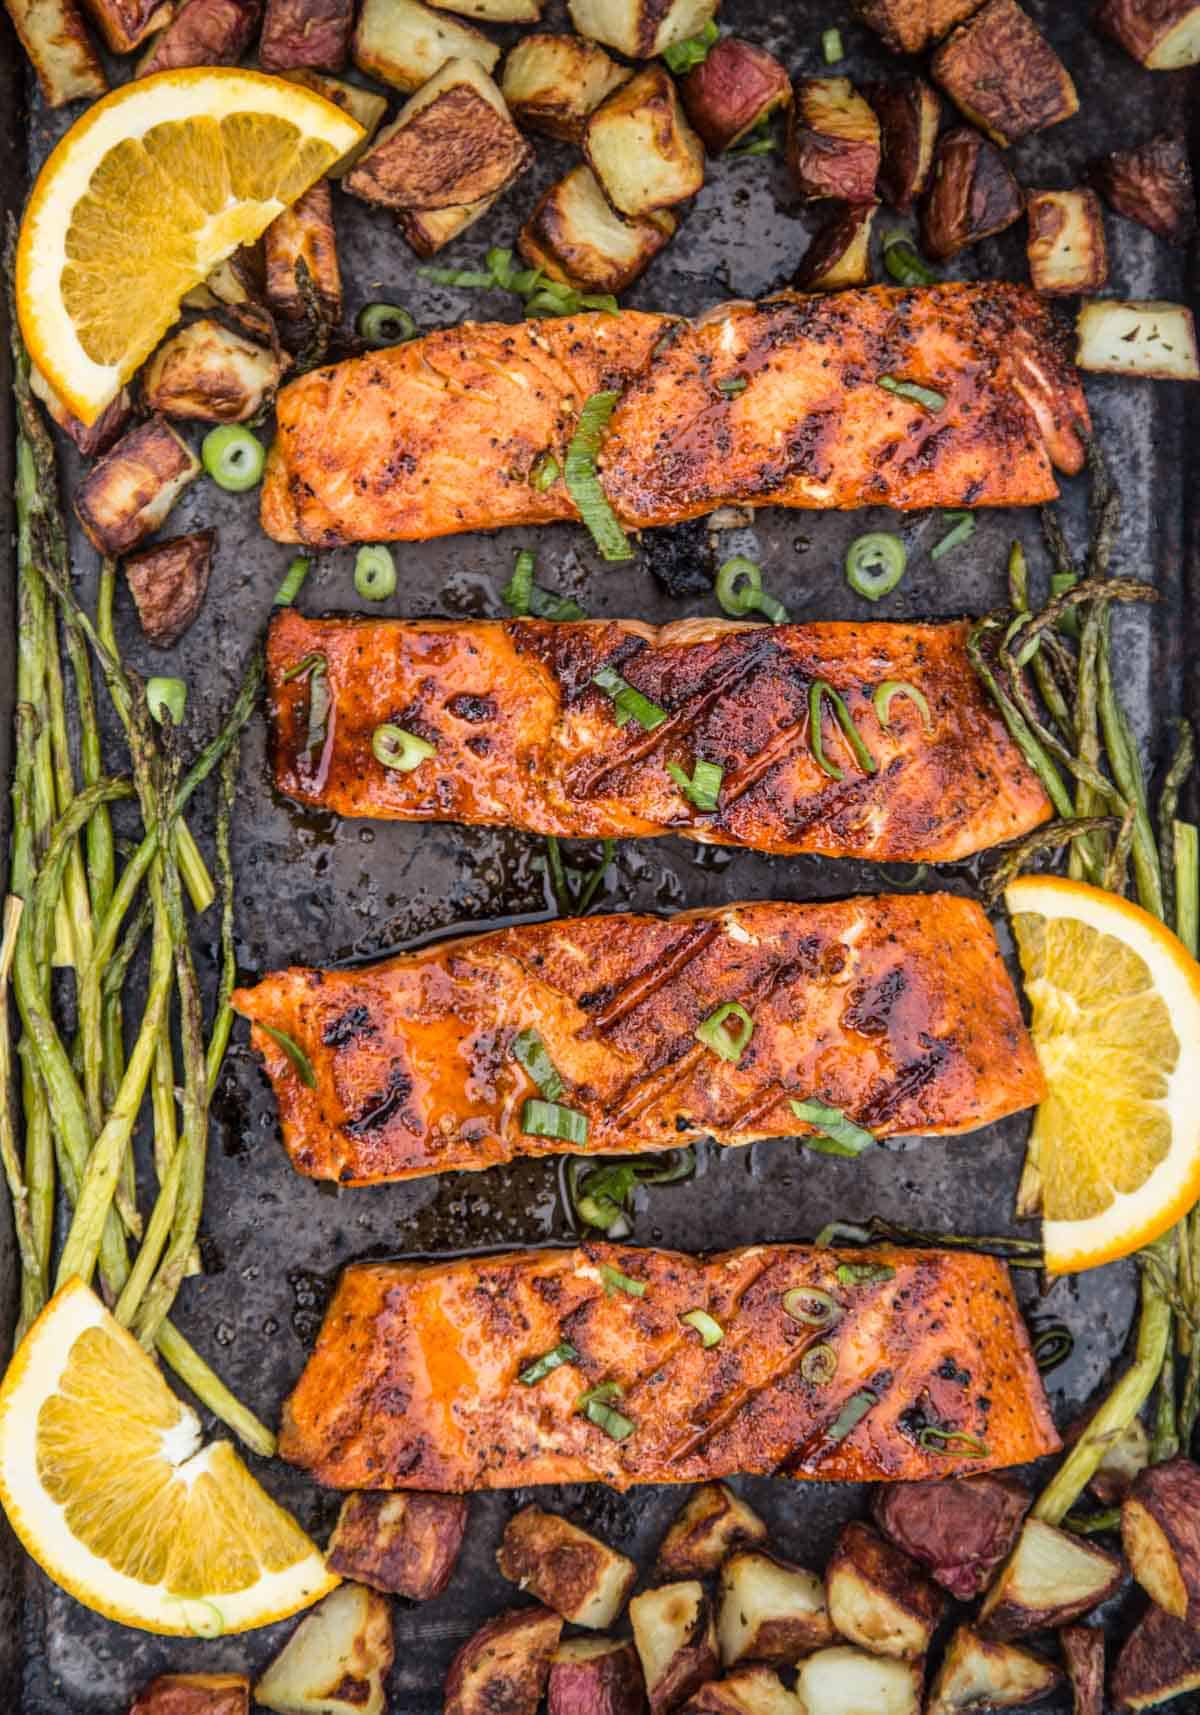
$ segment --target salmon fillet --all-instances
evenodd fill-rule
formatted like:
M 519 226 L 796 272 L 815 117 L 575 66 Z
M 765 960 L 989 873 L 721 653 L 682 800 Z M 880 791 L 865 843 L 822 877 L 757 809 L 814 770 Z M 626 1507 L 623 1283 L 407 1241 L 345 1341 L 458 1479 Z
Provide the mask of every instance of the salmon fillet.
M 737 1473 L 852 1481 L 908 1481 L 988 1470 L 1029 1461 L 1060 1446 L 1005 1266 L 989 1256 L 892 1248 L 869 1251 L 760 1245 L 703 1260 L 671 1252 L 591 1244 L 575 1250 L 524 1252 L 446 1262 L 352 1265 L 341 1278 L 312 1356 L 283 1411 L 279 1452 L 329 1486 L 353 1489 L 427 1489 L 453 1492 L 600 1480 L 620 1490 L 636 1484 L 696 1482 Z M 619 1441 L 581 1412 L 581 1395 L 613 1383 L 612 1405 L 634 1427 Z M 806 1326 L 784 1310 L 785 1296 L 799 1287 L 828 1293 L 832 1327 Z M 801 1366 L 818 1343 L 833 1345 L 839 1362 L 831 1382 L 809 1381 Z M 679 1317 L 699 1307 L 717 1320 L 724 1338 L 707 1350 Z M 565 1341 L 577 1355 L 528 1385 L 520 1373 Z M 941 1453 L 922 1444 L 926 1428 L 971 1438 Z M 866 1412 L 852 1427 L 837 1423 L 849 1401 L 867 1391 Z M 613 1269 L 640 1294 L 622 1289 Z
M 1044 1086 L 1011 982 L 986 916 L 974 901 L 934 893 L 797 904 L 752 902 L 663 918 L 625 914 L 535 923 L 453 940 L 365 967 L 325 971 L 293 967 L 233 993 L 233 1006 L 257 1026 L 251 1035 L 275 1088 L 286 1149 L 298 1171 L 356 1185 L 486 1167 L 524 1155 L 658 1151 L 708 1135 L 730 1145 L 812 1132 L 792 1111 L 791 1100 L 814 1098 L 841 1109 L 877 1135 L 966 1132 L 1038 1102 Z M 557 1100 L 587 1118 L 585 1143 L 524 1134 L 523 1106 L 539 1089 L 512 1051 L 515 1036 L 535 1029 L 566 1089 Z M 749 1012 L 754 1033 L 736 1065 L 697 1040 L 697 1027 L 728 1001 Z M 261 1026 L 284 1033 L 308 1060 L 311 1088 L 287 1052 Z
M 307 619 L 289 607 L 271 623 L 267 666 L 276 786 L 292 798 L 346 815 L 498 824 L 567 837 L 633 837 L 668 834 L 782 854 L 815 853 L 886 860 L 951 861 L 1023 834 L 1048 818 L 1050 803 L 980 688 L 965 651 L 965 623 L 747 626 L 719 620 L 687 621 L 659 629 L 631 622 L 417 622 Z M 822 754 L 839 779 L 820 765 L 811 743 L 810 690 L 819 679 L 841 692 L 877 768 L 868 774 L 822 702 Z M 383 724 L 397 724 L 434 744 L 437 752 L 408 773 L 384 766 L 372 752 L 372 734 Z M 592 682 L 601 667 L 611 667 L 666 713 L 651 732 L 633 719 L 620 726 L 614 700 Z M 690 779 L 699 757 L 723 769 L 716 812 L 696 808 L 667 770 L 673 763 Z M 872 695 L 887 680 L 912 686 L 928 708 L 898 694 L 882 726 Z
M 562 468 L 582 405 L 598 390 L 622 392 L 599 459 L 603 485 L 618 516 L 629 527 L 669 524 L 709 512 L 723 503 L 829 509 L 883 504 L 898 508 L 1035 504 L 1058 494 L 1052 466 L 1072 474 L 1081 468 L 1089 415 L 1064 328 L 1048 304 L 1025 286 L 991 282 L 777 297 L 720 306 L 696 322 L 629 311 L 510 325 L 471 323 L 310 373 L 281 390 L 262 496 L 262 528 L 277 540 L 322 546 L 361 541 L 430 539 L 461 531 L 578 518 L 562 477 L 540 492 L 531 479 L 547 454 Z M 884 390 L 879 378 L 920 384 L 945 399 L 935 410 Z

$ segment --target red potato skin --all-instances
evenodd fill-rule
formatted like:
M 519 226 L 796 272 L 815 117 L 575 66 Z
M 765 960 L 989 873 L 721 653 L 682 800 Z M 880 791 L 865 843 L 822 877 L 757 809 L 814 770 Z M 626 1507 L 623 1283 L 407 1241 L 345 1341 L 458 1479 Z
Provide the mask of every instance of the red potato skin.
M 160 1676 L 143 1688 L 130 1707 L 129 1715 L 249 1715 L 250 1703 L 249 1680 L 238 1674 L 182 1674 Z
M 704 61 L 685 75 L 680 84 L 680 94 L 689 119 L 712 155 L 723 152 L 771 113 L 793 101 L 791 83 L 785 67 L 767 51 L 754 44 L 731 37 L 722 37 L 713 47 Z
M 203 603 L 209 581 L 216 536 L 211 529 L 160 542 L 124 559 L 124 570 L 147 641 L 161 648 L 171 648 L 193 624 Z
M 1185 1691 L 1200 1688 L 1200 1631 L 1152 1605 L 1124 1644 L 1111 1677 L 1110 1698 L 1116 1710 L 1135 1710 L 1155 1706 Z
M 925 1566 L 934 1580 L 960 1600 L 970 1601 L 980 1594 L 1014 1545 L 1032 1498 L 1020 1480 L 1010 1475 L 988 1475 L 944 1481 L 909 1483 L 875 1491 L 873 1510 L 876 1523 L 887 1537 Z
M 1184 245 L 1195 235 L 1197 224 L 1196 198 L 1187 143 L 1181 136 L 1163 133 L 1132 149 L 1115 151 L 1094 165 L 1088 175 L 1098 191 L 1119 215 L 1136 221 L 1171 244 Z
M 1102 0 L 1093 13 L 1091 22 L 1096 29 L 1108 35 L 1141 64 L 1145 64 L 1164 37 L 1194 10 L 1195 0 Z
M 960 126 L 943 135 L 938 144 L 930 187 L 922 203 L 921 219 L 924 247 L 929 255 L 939 261 L 948 260 L 964 248 L 1009 227 L 1021 216 L 1024 196 L 998 149 L 972 127 Z
M 543 1608 L 533 1607 L 504 1613 L 489 1621 L 460 1648 L 449 1666 L 444 1693 L 443 1715 L 536 1715 L 549 1676 L 552 1654 L 557 1646 L 563 1623 L 560 1617 Z
M 1153 1599 L 1177 1617 L 1195 1626 L 1200 1620 L 1200 1466 L 1180 1456 L 1162 1464 L 1149 1466 L 1139 1474 L 1122 1508 L 1122 1539 L 1131 1569 Z M 1142 1576 L 1135 1521 L 1139 1510 L 1150 1517 L 1167 1542 L 1176 1575 L 1170 1592 L 1151 1587 Z
M 580 1660 L 554 1660 L 551 1665 L 547 1689 L 547 1715 L 642 1715 L 646 1700 L 641 1667 L 633 1641 L 623 1640 L 603 1654 Z
M 1058 1635 L 1073 1694 L 1073 1715 L 1104 1715 L 1105 1636 L 1101 1628 L 1082 1625 L 1074 1625 L 1061 1629 Z
M 421 1602 L 440 1595 L 448 1585 L 458 1559 L 468 1516 L 468 1502 L 461 1497 L 437 1493 L 414 1492 L 391 1495 L 380 1493 L 354 1493 L 345 1500 L 326 1558 L 330 1569 L 382 1592 Z
M 249 46 L 262 12 L 262 0 L 188 0 L 169 25 L 156 36 L 136 69 L 139 77 L 166 70 L 237 64 Z
M 924 114 L 940 110 L 940 101 L 935 91 L 922 78 L 911 78 L 898 83 L 875 82 L 864 85 L 862 92 L 875 112 L 880 124 L 881 156 L 877 183 L 880 200 L 899 211 L 907 212 L 927 186 L 932 157 L 927 161 L 923 173 L 920 167 L 922 121 Z M 932 130 L 938 129 L 935 118 Z
M 259 47 L 259 58 L 263 69 L 270 73 L 304 68 L 334 72 L 341 70 L 345 63 L 354 15 L 353 0 L 268 0 Z
M 863 204 L 873 200 L 881 155 L 879 135 L 855 139 L 832 136 L 814 129 L 806 123 L 799 102 L 794 102 L 789 113 L 787 159 L 792 176 L 802 196 L 808 199 L 836 198 L 852 204 Z

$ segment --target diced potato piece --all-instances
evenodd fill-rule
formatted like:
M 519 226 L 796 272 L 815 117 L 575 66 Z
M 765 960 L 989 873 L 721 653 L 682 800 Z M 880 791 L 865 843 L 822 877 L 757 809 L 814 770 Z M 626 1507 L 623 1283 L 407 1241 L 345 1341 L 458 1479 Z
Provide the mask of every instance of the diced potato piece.
M 961 1600 L 970 1601 L 979 1595 L 1014 1544 L 1032 1497 L 1019 1478 L 1005 1474 L 986 1474 L 952 1481 L 936 1480 L 878 1486 L 873 1507 L 875 1522 L 889 1539 L 928 1568 L 933 1579 Z
M 293 331 L 305 326 L 309 314 L 297 277 L 299 263 L 305 263 L 324 319 L 332 326 L 341 319 L 343 298 L 329 183 L 321 180 L 269 225 L 263 236 L 266 300 L 273 314 Z
M 76 418 L 35 366 L 30 366 L 30 384 L 32 392 L 42 401 L 54 423 L 68 435 L 85 457 L 95 457 L 107 451 L 117 440 L 127 424 L 132 411 L 130 396 L 125 388 L 108 404 L 92 424 L 86 425 Z
M 392 1622 L 388 1602 L 376 1592 L 355 1584 L 342 1584 L 305 1616 L 254 1688 L 255 1701 L 279 1715 L 383 1715 L 388 1705 L 384 1682 L 393 1660 Z
M 714 1681 L 702 1687 L 687 1703 L 682 1715 L 809 1715 L 793 1692 L 785 1688 L 774 1669 L 763 1664 L 740 1668 L 720 1681 Z
M 1133 1574 L 1153 1601 L 1168 1613 L 1195 1626 L 1200 1620 L 1200 1466 L 1181 1456 L 1164 1463 L 1149 1466 L 1139 1475 L 1121 1508 L 1121 1540 Z
M 604 1630 L 617 1618 L 638 1575 L 635 1563 L 560 1516 L 530 1505 L 510 1518 L 496 1558 L 501 1574 L 571 1622 L 591 1629 Z
M 1189 1691 L 1200 1690 L 1200 1631 L 1152 1606 L 1122 1647 L 1111 1681 L 1111 1696 L 1114 1707 L 1120 1710 L 1137 1710 L 1156 1706 Z
M 201 318 L 186 325 L 159 345 L 142 374 L 142 395 L 148 409 L 170 417 L 209 422 L 243 422 L 255 417 L 274 396 L 286 364 L 280 351 L 249 339 L 237 329 L 210 318 Z
M 156 416 L 130 430 L 85 476 L 75 500 L 75 510 L 88 539 L 103 554 L 126 554 L 162 525 L 179 494 L 200 474 L 201 462 L 164 418 Z
M 797 1672 L 796 1693 L 808 1715 L 894 1715 L 921 1715 L 922 1668 L 919 1663 L 877 1657 L 850 1646 L 835 1645 L 821 1650 L 802 1661 Z
M 123 560 L 125 574 L 144 635 L 156 647 L 171 648 L 196 619 L 208 587 L 216 532 L 204 530 L 154 545 Z
M 568 0 L 569 15 L 579 34 L 614 48 L 632 58 L 653 58 L 666 49 L 697 34 L 715 18 L 720 0 Z
M 84 0 L 85 8 L 96 26 L 106 46 L 114 53 L 122 54 L 131 52 L 149 36 L 169 23 L 175 10 L 175 0 Z
M 845 77 L 805 78 L 798 83 L 790 118 L 787 151 L 789 168 L 802 195 L 808 199 L 838 198 L 856 205 L 873 201 L 881 156 L 880 125 L 870 106 Z
M 264 268 L 261 242 L 249 247 L 241 247 L 217 266 L 200 286 L 193 288 L 182 300 L 182 308 L 209 310 L 222 306 L 241 309 L 262 305 L 264 292 Z
M 987 1594 L 977 1624 L 988 1637 L 1013 1638 L 1037 1631 L 1053 1629 L 1084 1616 L 1114 1592 L 1122 1579 L 1121 1562 L 1081 1537 L 1056 1528 L 1036 1518 L 1028 1518 L 1009 1561 Z
M 249 1715 L 249 1681 L 241 1674 L 180 1674 L 160 1676 L 143 1688 L 132 1704 L 128 1715 Z
M 827 1607 L 823 1582 L 816 1574 L 759 1550 L 746 1549 L 734 1553 L 721 1568 L 718 1631 L 722 1661 L 727 1668 L 747 1659 L 787 1664 L 833 1641 L 835 1633 Z
M 1037 290 L 1054 296 L 1098 290 L 1108 281 L 1108 263 L 1102 211 L 1096 194 L 1086 191 L 1041 191 L 1028 193 L 1026 207 L 1029 225 L 1027 249 L 1031 280 Z
M 614 212 L 589 167 L 579 165 L 543 194 L 520 233 L 517 244 L 523 257 L 534 267 L 541 267 L 550 279 L 591 292 L 619 293 L 632 283 L 672 236 L 678 223 L 670 211 L 658 211 L 641 220 L 629 221 Z
M 102 96 L 108 89 L 107 77 L 74 0 L 4 0 L 16 34 L 35 71 L 46 104 L 54 109 L 74 100 Z
M 826 1572 L 826 1597 L 830 1619 L 838 1634 L 874 1654 L 916 1660 L 925 1655 L 946 1606 L 944 1597 L 923 1574 L 916 1562 L 865 1524 L 854 1521 L 843 1528 Z
M 854 9 L 863 22 L 880 34 L 889 48 L 898 53 L 919 54 L 945 35 L 948 30 L 978 9 L 983 0 L 854 0 Z
M 875 203 L 847 207 L 815 236 L 795 276 L 794 285 L 805 290 L 836 290 L 868 284 L 871 278 L 870 255 L 870 239 L 876 208 Z
M 961 1626 L 952 1637 L 933 1685 L 924 1715 L 963 1715 L 967 1712 L 1025 1707 L 1052 1696 L 1060 1688 L 1062 1676 L 1051 1663 L 1015 1645 L 986 1640 L 969 1627 Z
M 187 0 L 169 24 L 155 36 L 135 69 L 139 77 L 166 70 L 237 64 L 248 48 L 262 12 L 262 0 Z
M 1197 222 L 1196 201 L 1187 142 L 1181 136 L 1163 133 L 1129 150 L 1115 151 L 1093 166 L 1089 177 L 1117 213 L 1139 222 L 1170 243 L 1185 244 L 1195 235 Z
M 698 1576 L 715 1571 L 735 1548 L 766 1542 L 768 1531 L 763 1520 L 723 1482 L 712 1481 L 695 1489 L 668 1529 L 657 1556 L 657 1569 L 678 1578 Z
M 282 72 L 301 67 L 336 72 L 344 66 L 353 23 L 353 0 L 266 0 L 266 10 L 259 45 L 259 57 L 262 67 L 269 72 Z
M 440 210 L 402 211 L 397 216 L 397 222 L 403 236 L 418 255 L 424 258 L 432 257 L 488 211 L 498 199 L 498 194 L 474 203 Z
M 643 1593 L 630 1602 L 629 1616 L 648 1694 L 650 1715 L 668 1715 L 691 1697 L 700 1686 L 716 1676 L 718 1665 L 716 1634 L 711 1607 L 701 1584 L 694 1580 L 671 1583 Z
M 1093 24 L 1110 35 L 1148 70 L 1172 70 L 1200 63 L 1200 4 L 1195 0 L 1102 0 L 1092 16 Z
M 535 33 L 522 38 L 510 51 L 504 63 L 501 91 L 515 120 L 524 127 L 579 144 L 587 118 L 602 101 L 631 77 L 630 69 L 615 63 L 601 47 L 578 36 Z
M 1104 1715 L 1105 1639 L 1103 1629 L 1075 1624 L 1059 1631 L 1059 1640 L 1072 1689 L 1073 1715 Z
M 327 178 L 339 181 L 370 146 L 387 109 L 387 98 L 357 85 L 302 68 L 284 74 L 288 81 L 299 83 L 321 95 L 350 114 L 364 129 L 364 137 L 326 173 Z
M 881 158 L 878 176 L 878 192 L 884 203 L 906 212 L 929 183 L 941 114 L 941 103 L 936 93 L 924 79 L 915 77 L 895 83 L 870 83 L 862 89 L 880 124 Z
M 636 218 L 685 201 L 697 193 L 704 183 L 704 148 L 688 124 L 678 100 L 675 83 L 664 66 L 656 65 L 644 69 L 614 92 L 591 114 L 584 129 L 583 150 L 612 207 L 627 217 Z
M 937 146 L 931 185 L 922 207 L 923 244 L 930 257 L 946 261 L 964 248 L 1009 227 L 1020 217 L 1024 205 L 1021 190 L 999 151 L 974 129 L 960 126 L 944 135 Z
M 330 1569 L 381 1591 L 421 1602 L 443 1593 L 459 1557 L 469 1507 L 465 1497 L 413 1491 L 354 1493 L 345 1498 L 325 1555 Z
M 1058 56 L 1015 0 L 988 0 L 985 6 L 951 35 L 934 56 L 931 66 L 932 75 L 968 119 L 1002 146 L 1067 119 L 1079 109 L 1074 83 Z
M 642 1715 L 645 1701 L 643 1678 L 635 1646 L 630 1640 L 607 1638 L 572 1638 L 559 1645 L 552 1659 L 547 1690 L 547 1715 Z
M 1128 374 L 1157 379 L 1200 381 L 1200 366 L 1192 311 L 1184 305 L 1152 301 L 1109 300 L 1091 300 L 1082 305 L 1077 321 L 1076 365 L 1086 371 Z
M 363 72 L 408 93 L 418 91 L 449 59 L 472 59 L 490 73 L 499 59 L 500 47 L 474 28 L 438 12 L 416 0 L 364 0 L 352 41 L 352 55 L 355 65 Z
M 712 154 L 719 154 L 735 144 L 777 110 L 792 103 L 792 85 L 787 69 L 771 54 L 756 45 L 730 36 L 719 38 L 700 65 L 695 66 L 681 79 L 680 92 L 687 115 Z
M 544 1608 L 533 1607 L 501 1615 L 488 1622 L 461 1647 L 450 1665 L 445 1686 L 443 1715 L 535 1715 L 546 1685 L 563 1622 L 559 1616 Z
M 537 22 L 540 18 L 543 0 L 429 0 L 438 9 L 468 16 L 487 22 L 506 23 L 526 23 Z

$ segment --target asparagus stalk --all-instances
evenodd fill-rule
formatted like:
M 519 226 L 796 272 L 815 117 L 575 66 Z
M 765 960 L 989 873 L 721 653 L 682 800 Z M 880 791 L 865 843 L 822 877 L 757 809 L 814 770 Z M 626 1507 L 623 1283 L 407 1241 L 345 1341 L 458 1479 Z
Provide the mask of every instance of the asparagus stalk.
M 17 1143 L 17 1130 L 13 1108 L 13 1074 L 8 1012 L 9 983 L 24 902 L 18 895 L 9 895 L 5 903 L 2 940 L 0 944 L 0 1158 L 9 1188 L 21 1267 L 21 1320 L 25 1325 L 35 1317 L 46 1299 L 38 1243 L 31 1215 L 23 1165 Z

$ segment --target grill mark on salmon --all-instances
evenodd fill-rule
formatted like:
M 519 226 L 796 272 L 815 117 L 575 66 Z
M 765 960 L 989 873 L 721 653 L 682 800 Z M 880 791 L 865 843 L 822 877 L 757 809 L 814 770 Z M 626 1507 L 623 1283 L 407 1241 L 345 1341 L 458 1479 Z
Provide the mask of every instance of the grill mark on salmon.
M 739 1472 L 834 1480 L 896 1481 L 945 1476 L 948 1461 L 919 1442 L 920 1423 L 972 1436 L 986 1451 L 954 1458 L 955 1476 L 1017 1464 L 1057 1450 L 1059 1443 L 1007 1271 L 996 1258 L 959 1252 L 755 1246 L 705 1259 L 598 1243 L 563 1251 L 529 1251 L 449 1262 L 356 1265 L 344 1271 L 311 1358 L 283 1411 L 279 1452 L 333 1488 L 461 1491 L 600 1480 L 620 1489 L 648 1482 L 695 1482 Z M 619 1408 L 636 1427 L 618 1443 L 579 1412 L 582 1393 L 604 1382 L 620 1387 Z M 809 1328 L 786 1315 L 783 1297 L 796 1286 L 829 1291 L 843 1313 L 831 1328 Z M 529 1387 L 518 1380 L 522 1368 L 567 1339 L 579 1355 Z M 709 1350 L 683 1332 L 679 1316 L 700 1306 L 722 1325 L 725 1338 Z M 825 1386 L 806 1381 L 800 1366 L 805 1352 L 826 1341 L 836 1349 L 837 1371 Z M 846 1401 L 868 1386 L 878 1401 L 842 1440 L 831 1441 L 830 1430 Z M 645 1284 L 642 1298 L 605 1291 L 603 1268 L 613 1267 Z M 878 1263 L 883 1277 L 849 1286 L 837 1279 L 839 1263 Z
M 663 918 L 626 914 L 520 925 L 344 971 L 291 968 L 233 994 L 239 1013 L 290 1037 L 308 1057 L 316 1082 L 310 1089 L 280 1045 L 258 1027 L 251 1036 L 275 1088 L 286 1149 L 299 1172 L 352 1185 L 482 1168 L 527 1154 L 642 1152 L 709 1136 L 729 1145 L 806 1133 L 789 1100 L 819 1098 L 881 1134 L 966 1132 L 1036 1103 L 1044 1087 L 1007 970 L 983 910 L 967 898 L 930 894 L 794 904 L 751 902 Z M 511 1053 L 514 1036 L 535 1028 L 566 1087 L 560 1101 L 588 1118 L 586 1147 L 522 1133 L 521 1107 L 538 1090 Z M 748 1007 L 755 1030 L 738 1063 L 730 1064 L 696 1040 L 697 1025 L 728 1000 Z
M 966 623 L 903 625 L 874 623 L 766 626 L 694 619 L 658 629 L 635 622 L 430 622 L 307 618 L 288 608 L 273 619 L 267 649 L 275 785 L 291 798 L 344 815 L 506 825 L 564 837 L 640 837 L 665 834 L 783 854 L 815 853 L 889 861 L 950 862 L 1028 832 L 1051 814 L 1043 790 L 979 687 L 966 655 Z M 846 775 L 833 780 L 813 757 L 808 710 L 809 688 L 822 678 L 842 694 L 879 770 L 866 775 L 823 704 L 824 752 Z M 591 682 L 600 666 L 611 666 L 669 715 L 649 734 L 634 721 L 618 727 L 611 699 Z M 372 734 L 382 724 L 399 724 L 434 744 L 436 753 L 410 773 L 387 768 L 372 754 Z M 699 757 L 725 770 L 715 813 L 699 810 L 679 791 L 665 764 L 675 762 L 690 776 Z M 928 700 L 930 730 L 913 701 L 895 698 L 885 730 L 873 706 L 871 693 L 886 679 L 913 684 Z M 319 683 L 330 699 L 323 741 L 310 745 L 310 702 L 318 675 L 295 669 L 313 657 L 325 662 Z M 488 708 L 488 755 L 478 755 L 479 706 Z

